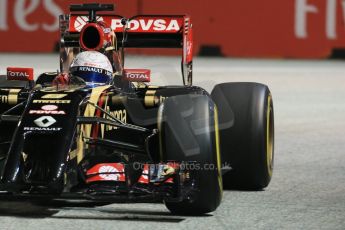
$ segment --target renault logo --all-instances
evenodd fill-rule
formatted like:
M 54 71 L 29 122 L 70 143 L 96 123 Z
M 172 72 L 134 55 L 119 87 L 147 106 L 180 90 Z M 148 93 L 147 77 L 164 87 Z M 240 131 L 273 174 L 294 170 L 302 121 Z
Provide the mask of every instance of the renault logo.
M 53 117 L 49 116 L 43 116 L 39 118 L 34 121 L 35 124 L 40 127 L 48 127 L 54 124 L 55 122 L 56 124 L 56 120 Z

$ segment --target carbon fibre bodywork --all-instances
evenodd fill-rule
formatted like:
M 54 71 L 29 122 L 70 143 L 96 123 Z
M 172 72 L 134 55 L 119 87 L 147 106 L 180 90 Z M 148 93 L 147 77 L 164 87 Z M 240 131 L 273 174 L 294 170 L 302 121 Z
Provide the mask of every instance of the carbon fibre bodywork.
M 135 168 L 134 163 L 143 165 L 148 164 L 157 166 L 164 164 L 160 159 L 158 134 L 157 129 L 157 114 L 158 108 L 165 98 L 177 95 L 194 94 L 208 94 L 203 89 L 196 87 L 179 86 L 173 87 L 154 87 L 133 88 L 125 91 L 113 85 L 91 88 L 84 85 L 73 85 L 42 87 L 38 84 L 35 86 L 21 87 L 14 85 L 11 89 L 8 80 L 6 84 L 0 85 L 1 100 L 0 105 L 1 114 L 0 125 L 1 182 L 0 189 L 3 195 L 14 195 L 22 197 L 46 196 L 67 197 L 120 201 L 126 201 L 158 199 L 184 199 L 188 192 L 184 195 L 180 190 L 193 190 L 193 186 L 181 186 L 182 183 L 190 184 L 189 180 L 181 181 L 182 175 L 188 173 L 176 167 L 175 173 L 163 178 L 161 182 L 148 183 L 144 185 L 137 183 L 143 172 L 143 168 Z M 120 182 L 106 180 L 95 183 L 88 181 L 88 170 L 100 163 L 105 163 L 109 164 L 120 163 L 124 165 L 125 180 Z M 173 178 L 173 183 L 166 184 L 162 181 Z

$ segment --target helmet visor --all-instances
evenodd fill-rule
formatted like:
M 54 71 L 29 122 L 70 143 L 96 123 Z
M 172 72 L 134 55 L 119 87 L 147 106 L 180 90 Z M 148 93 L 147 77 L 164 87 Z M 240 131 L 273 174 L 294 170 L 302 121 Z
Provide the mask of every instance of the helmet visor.
M 112 77 L 112 73 L 106 70 L 94 67 L 89 67 L 79 66 L 77 67 L 72 67 L 70 71 L 72 75 L 73 75 L 77 76 L 81 78 L 88 84 L 107 84 L 111 83 Z

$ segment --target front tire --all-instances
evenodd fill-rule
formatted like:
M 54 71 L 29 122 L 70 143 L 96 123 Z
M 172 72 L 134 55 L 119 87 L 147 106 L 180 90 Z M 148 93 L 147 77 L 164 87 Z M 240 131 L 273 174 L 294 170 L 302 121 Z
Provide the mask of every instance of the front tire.
M 180 202 L 165 202 L 167 208 L 173 213 L 183 215 L 198 215 L 214 211 L 219 206 L 222 196 L 222 180 L 220 170 L 220 154 L 218 146 L 217 110 L 211 99 L 205 95 L 183 95 L 171 97 L 166 99 L 159 109 L 158 120 L 158 126 L 160 134 L 161 158 L 164 161 L 195 162 L 201 169 L 193 170 L 197 190 L 192 199 L 186 199 Z M 205 165 L 213 165 L 213 169 L 205 170 Z

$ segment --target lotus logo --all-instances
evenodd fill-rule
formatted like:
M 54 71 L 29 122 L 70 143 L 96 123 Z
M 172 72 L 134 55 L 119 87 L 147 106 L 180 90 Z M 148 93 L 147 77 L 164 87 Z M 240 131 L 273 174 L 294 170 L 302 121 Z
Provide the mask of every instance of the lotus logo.
M 39 118 L 34 121 L 35 124 L 40 127 L 48 127 L 54 124 L 55 122 L 56 124 L 56 120 L 53 117 L 49 116 L 43 116 Z
M 75 21 L 74 26 L 77 31 L 80 32 L 84 26 L 88 23 L 89 19 L 87 16 L 78 16 Z M 103 21 L 103 17 L 97 16 L 97 21 Z

